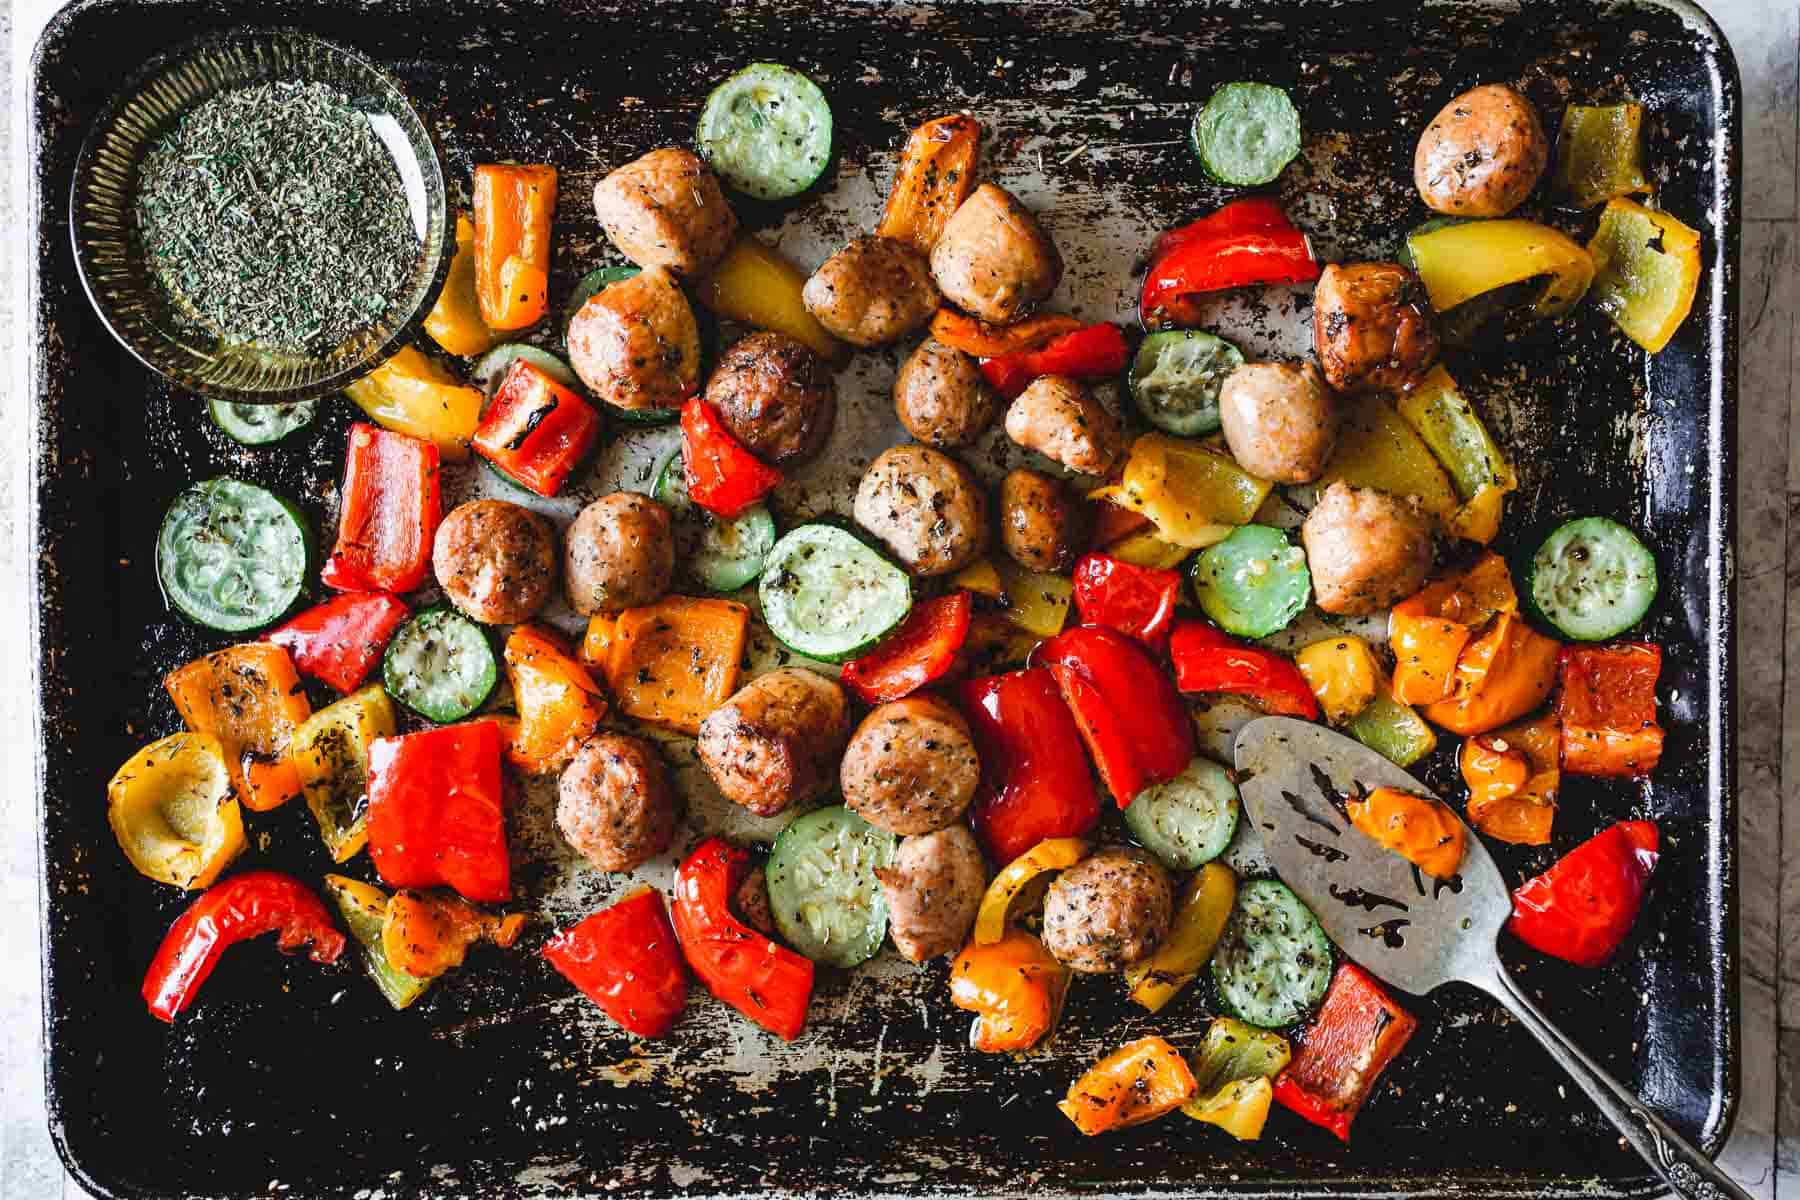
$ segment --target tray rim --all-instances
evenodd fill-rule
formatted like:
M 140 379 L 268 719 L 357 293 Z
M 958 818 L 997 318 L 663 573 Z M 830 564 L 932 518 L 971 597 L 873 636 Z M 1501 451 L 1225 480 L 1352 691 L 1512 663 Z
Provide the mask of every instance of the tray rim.
M 1709 709 L 1719 720 L 1706 722 L 1707 787 L 1725 828 L 1707 843 L 1706 867 L 1718 884 L 1719 904 L 1707 907 L 1708 929 L 1724 963 L 1713 998 L 1724 1019 L 1716 1035 L 1723 1051 L 1700 1144 L 1715 1158 L 1732 1132 L 1740 1102 L 1741 1048 L 1736 730 L 1737 706 L 1736 604 L 1739 261 L 1743 95 L 1736 55 L 1719 24 L 1697 0 L 1591 0 L 1601 10 L 1652 9 L 1669 13 L 1695 34 L 1697 52 L 1708 60 L 1720 130 L 1711 147 L 1717 232 L 1708 264 L 1706 317 L 1713 330 L 1717 368 L 1706 396 L 1708 423 L 1719 431 L 1718 470 L 1710 476 L 1704 519 L 1713 535 L 1705 561 L 1717 634 L 1706 652 Z M 27 416 L 27 445 L 32 465 L 25 528 L 29 546 L 38 547 L 49 449 L 43 402 L 50 381 L 43 314 L 42 249 L 67 223 L 44 217 L 40 88 L 43 63 L 77 18 L 91 11 L 156 6 L 158 0 L 69 0 L 46 23 L 33 43 L 27 66 L 27 224 L 35 235 L 24 290 L 30 325 L 24 354 L 31 393 Z M 1223 1187 L 1146 1193 L 1222 1197 L 1256 1195 L 1302 1198 L 1350 1195 L 1388 1200 L 1478 1194 L 1498 1200 L 1552 1197 L 1650 1197 L 1670 1194 L 1668 1187 L 1652 1175 L 1549 1177 L 1534 1182 L 1476 1174 L 1439 1178 L 1448 1186 L 1423 1190 L 1413 1177 L 1365 1175 L 1349 1188 L 1245 1179 Z M 72 1152 L 52 1066 L 50 897 L 46 837 L 36 844 L 40 987 L 45 998 L 39 1026 L 48 1130 L 63 1168 L 92 1195 L 103 1198 L 151 1196 L 133 1186 L 104 1181 Z M 42 594 L 47 565 L 34 554 L 27 624 L 33 779 L 39 828 L 44 829 L 49 804 L 45 730 L 47 692 Z M 1533 0 L 1443 0 L 1442 7 L 1527 9 Z M 1045 8 L 1080 8 L 1084 0 L 973 0 L 973 5 L 1016 4 Z M 917 1197 L 918 1192 L 871 1190 L 855 1193 L 867 1197 Z M 839 1189 L 808 1187 L 790 1193 L 797 1196 L 844 1195 Z M 957 1186 L 940 1191 L 946 1195 L 1010 1195 Z M 764 1195 L 718 1188 L 692 1194 L 713 1197 Z M 1301 9 L 1337 0 L 1274 0 Z M 1031 1195 L 1076 1195 L 1077 1189 L 1044 1191 L 1040 1185 Z M 1220 0 L 1166 0 L 1174 4 L 1208 6 Z M 874 10 L 885 0 L 848 0 Z M 246 19 L 244 27 L 271 28 Z M 556 0 L 538 0 L 547 12 Z M 939 0 L 913 0 L 929 8 Z M 546 1165 L 549 1155 L 526 1165 Z

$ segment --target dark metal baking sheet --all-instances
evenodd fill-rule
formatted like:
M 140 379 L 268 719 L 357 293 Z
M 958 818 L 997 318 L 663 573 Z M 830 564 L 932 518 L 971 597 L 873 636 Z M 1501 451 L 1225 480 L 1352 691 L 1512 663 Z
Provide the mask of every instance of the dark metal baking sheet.
M 1305 154 L 1280 187 L 1327 257 L 1385 257 L 1422 213 L 1406 182 L 1416 132 L 1445 99 L 1475 82 L 1516 81 L 1554 121 L 1565 101 L 1635 94 L 1657 114 L 1650 145 L 1662 204 L 1704 232 L 1708 263 L 1696 312 L 1666 353 L 1647 361 L 1592 312 L 1450 366 L 1518 454 L 1524 484 L 1507 519 L 1512 549 L 1574 511 L 1608 511 L 1646 528 L 1666 578 L 1648 633 L 1664 645 L 1668 756 L 1652 783 L 1570 785 L 1552 849 L 1503 854 L 1506 869 L 1523 875 L 1615 817 L 1654 815 L 1668 835 L 1652 904 L 1627 954 L 1598 974 L 1513 957 L 1542 1005 L 1671 1120 L 1715 1149 L 1726 1133 L 1736 1092 L 1731 600 L 1739 96 L 1731 54 L 1713 24 L 1688 4 L 1195 3 L 679 3 L 313 0 L 253 5 L 204 0 L 90 0 L 67 8 L 46 31 L 35 60 L 31 163 L 39 248 L 33 279 L 39 724 L 49 1096 L 55 1141 L 84 1185 L 105 1196 L 421 1196 L 800 1192 L 898 1194 L 1647 1195 L 1659 1190 L 1523 1033 L 1466 991 L 1412 1001 L 1424 1027 L 1344 1146 L 1278 1111 L 1264 1142 L 1243 1145 L 1178 1119 L 1091 1142 L 1075 1137 L 1050 1104 L 1083 1065 L 1120 1040 L 1156 1030 L 1187 1042 L 1205 1025 L 1203 996 L 1156 1018 L 1129 1011 L 1104 984 L 1085 986 L 1052 1053 L 1018 1062 L 975 1055 L 944 995 L 944 965 L 823 976 L 807 1037 L 782 1047 L 700 998 L 670 1043 L 635 1047 L 529 953 L 480 956 L 413 1011 L 394 1017 L 351 967 L 326 972 L 255 947 L 227 957 L 199 1005 L 171 1032 L 145 1017 L 137 991 L 145 963 L 183 899 L 136 876 L 117 853 L 102 816 L 105 778 L 137 745 L 177 723 L 157 684 L 166 668 L 217 644 L 164 611 L 150 558 L 156 520 L 185 481 L 231 470 L 293 494 L 324 524 L 334 492 L 346 415 L 341 408 L 279 454 L 238 450 L 209 429 L 199 406 L 153 381 L 106 336 L 75 280 L 65 227 L 70 174 L 84 130 L 121 80 L 162 47 L 250 20 L 300 27 L 355 46 L 391 67 L 434 118 L 456 174 L 491 158 L 544 159 L 563 168 L 556 293 L 603 253 L 586 194 L 603 171 L 655 145 L 685 140 L 709 83 L 755 58 L 794 63 L 822 81 L 836 109 L 838 157 L 830 188 L 783 209 L 742 207 L 744 218 L 809 265 L 871 215 L 906 127 L 949 106 L 978 112 L 991 130 L 987 169 L 1042 210 L 1072 265 L 1061 301 L 1098 316 L 1125 314 L 1150 234 L 1227 198 L 1200 178 L 1183 141 L 1191 105 L 1225 79 L 1256 76 L 1291 88 L 1310 133 Z M 521 901 L 547 924 L 591 908 L 607 887 L 552 853 L 541 792 L 519 804 Z M 1222 304 L 1217 320 L 1259 353 L 1304 345 L 1304 295 Z M 256 823 L 255 858 L 314 876 L 328 868 L 305 812 L 293 805 Z M 845 407 L 883 408 L 893 357 L 867 355 L 842 383 Z M 786 494 L 789 512 L 829 506 L 840 486 Z

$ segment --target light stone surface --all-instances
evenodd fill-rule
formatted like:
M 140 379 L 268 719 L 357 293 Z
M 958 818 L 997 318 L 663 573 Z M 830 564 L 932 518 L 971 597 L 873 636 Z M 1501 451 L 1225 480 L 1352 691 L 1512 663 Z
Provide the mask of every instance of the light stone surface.
M 1793 381 L 1800 361 L 1800 4 L 1788 0 L 1716 0 L 1709 6 L 1735 49 L 1744 86 L 1743 204 L 1738 576 L 1741 945 L 1742 965 L 1742 1079 L 1737 1124 L 1722 1161 L 1759 1200 L 1800 1197 L 1800 413 L 1800 388 Z M 41 1073 L 37 911 L 38 850 L 31 763 L 33 738 L 25 607 L 32 555 L 26 541 L 28 464 L 21 438 L 12 437 L 0 459 L 0 774 L 0 1029 L 0 1200 L 73 1200 L 86 1194 L 61 1171 L 45 1127 Z M 0 209 L 0 336 L 8 338 L 0 429 L 22 430 L 29 402 L 24 351 L 26 234 L 16 220 L 24 205 L 25 65 L 38 32 L 58 5 L 52 0 L 18 0 L 0 5 L 0 37 L 11 52 L 0 63 L 0 83 L 10 100 L 0 157 L 8 166 Z

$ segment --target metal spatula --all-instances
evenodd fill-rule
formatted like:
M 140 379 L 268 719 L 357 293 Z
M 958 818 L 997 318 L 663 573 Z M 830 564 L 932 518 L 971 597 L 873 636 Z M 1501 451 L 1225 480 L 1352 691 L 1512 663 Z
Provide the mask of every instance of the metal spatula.
M 1351 827 L 1340 804 L 1382 785 L 1426 796 L 1431 792 L 1401 768 L 1352 739 L 1305 721 L 1274 717 L 1255 720 L 1240 730 L 1234 752 L 1244 806 L 1282 880 L 1311 908 L 1332 940 L 1362 966 L 1404 991 L 1423 995 L 1452 980 L 1472 985 L 1497 999 L 1533 1034 L 1679 1196 L 1705 1200 L 1749 1197 L 1708 1159 L 1556 1029 L 1511 980 L 1497 956 L 1496 940 L 1512 909 L 1509 890 L 1478 836 L 1471 832 L 1458 877 L 1444 883 L 1416 873 L 1409 863 Z

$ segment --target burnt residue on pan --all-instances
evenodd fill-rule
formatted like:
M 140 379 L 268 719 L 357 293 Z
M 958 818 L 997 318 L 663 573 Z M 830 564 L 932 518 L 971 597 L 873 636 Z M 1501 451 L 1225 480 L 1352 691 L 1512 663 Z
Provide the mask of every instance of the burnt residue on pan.
M 103 1194 L 409 1196 L 723 1193 L 902 1194 L 1647 1195 L 1657 1189 L 1545 1057 L 1493 1005 L 1461 990 L 1410 1001 L 1423 1030 L 1383 1081 L 1348 1147 L 1278 1111 L 1263 1142 L 1242 1144 L 1178 1117 L 1094 1142 L 1074 1138 L 1051 1104 L 1085 1065 L 1123 1040 L 1156 1031 L 1191 1046 L 1215 1008 L 1204 984 L 1153 1019 L 1127 1005 L 1114 981 L 1080 980 L 1055 1045 L 1023 1060 L 978 1056 L 967 1047 L 968 1016 L 947 1005 L 943 963 L 916 969 L 889 955 L 851 975 L 823 971 L 806 1034 L 783 1046 L 699 994 L 669 1041 L 636 1045 L 563 983 L 530 948 L 618 890 L 577 863 L 555 835 L 544 788 L 521 788 L 514 821 L 521 906 L 535 919 L 521 951 L 483 951 L 412 1010 L 395 1016 L 349 962 L 328 971 L 259 946 L 228 954 L 199 1003 L 171 1030 L 146 1017 L 136 992 L 150 954 L 184 899 L 131 873 L 105 828 L 102 789 L 114 766 L 176 719 L 158 684 L 168 668 L 221 643 L 165 612 L 150 552 L 168 500 L 188 481 L 231 472 L 281 490 L 330 530 L 348 404 L 274 452 L 228 444 L 194 402 L 154 382 L 108 339 L 78 287 L 68 246 L 66 202 L 76 149 L 111 87 L 158 49 L 253 16 L 347 42 L 389 65 L 434 119 L 457 181 L 479 160 L 549 160 L 563 171 L 553 303 L 611 252 L 595 227 L 587 195 L 605 171 L 655 145 L 686 141 L 707 89 L 744 61 L 786 61 L 821 81 L 837 118 L 835 174 L 795 205 L 740 205 L 745 221 L 810 268 L 873 217 L 907 127 L 951 107 L 975 111 L 988 129 L 986 169 L 1043 212 L 1070 265 L 1054 303 L 1093 318 L 1128 317 L 1150 238 L 1232 196 L 1202 178 L 1185 143 L 1192 107 L 1222 81 L 1251 76 L 1289 88 L 1308 136 L 1279 193 L 1328 259 L 1389 257 L 1424 212 L 1407 183 L 1414 138 L 1445 99 L 1476 82 L 1514 81 L 1555 121 L 1565 101 L 1637 96 L 1657 114 L 1649 142 L 1662 204 L 1705 233 L 1710 261 L 1699 308 L 1670 350 L 1649 362 L 1591 310 L 1449 363 L 1516 455 L 1524 483 L 1509 507 L 1505 551 L 1529 547 L 1553 520 L 1597 510 L 1645 528 L 1666 581 L 1646 634 L 1665 646 L 1668 753 L 1654 782 L 1570 785 L 1552 848 L 1496 848 L 1504 871 L 1522 878 L 1613 818 L 1654 815 L 1667 835 L 1650 911 L 1620 961 L 1600 973 L 1514 958 L 1531 992 L 1587 1049 L 1707 1146 L 1722 1142 L 1735 1092 L 1729 575 L 1738 100 L 1730 53 L 1705 18 L 1673 4 L 1101 3 L 629 3 L 624 0 L 306 0 L 243 6 L 215 0 L 81 0 L 51 24 L 36 63 L 32 143 L 38 246 L 35 330 L 40 721 L 50 1099 L 56 1140 L 88 1187 Z M 830 452 L 777 497 L 784 520 L 847 507 L 848 491 L 872 454 L 899 437 L 886 396 L 898 355 L 865 355 L 839 379 L 845 416 Z M 1253 354 L 1303 353 L 1311 314 L 1303 290 L 1219 298 L 1215 322 Z M 316 878 L 331 867 L 302 805 L 255 818 L 251 861 Z M 781 822 L 745 822 L 698 782 L 687 742 L 665 743 L 691 798 L 688 827 L 651 879 L 712 828 L 766 842 Z M 620 484 L 643 488 L 668 432 L 623 437 L 556 512 Z M 1540 193 L 1528 210 L 1584 237 L 1593 215 L 1556 210 Z M 989 442 L 967 456 L 984 474 L 1004 469 L 1006 448 Z M 1440 753 L 1423 777 L 1456 796 L 1455 764 Z M 499 486 L 469 470 L 449 478 L 455 496 Z

